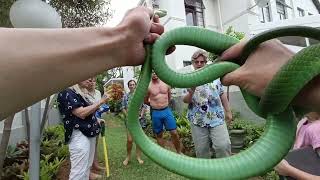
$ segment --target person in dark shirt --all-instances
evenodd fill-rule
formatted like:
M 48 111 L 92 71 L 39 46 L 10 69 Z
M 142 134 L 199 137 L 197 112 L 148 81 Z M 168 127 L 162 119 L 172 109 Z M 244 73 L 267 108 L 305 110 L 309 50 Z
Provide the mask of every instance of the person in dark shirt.
M 95 115 L 96 112 L 100 106 L 108 101 L 108 97 L 104 96 L 97 102 L 90 101 L 89 94 L 86 89 L 90 83 L 88 79 L 62 91 L 58 95 L 59 110 L 62 116 L 65 130 L 65 141 L 69 146 L 70 158 L 71 164 L 71 168 L 69 178 L 70 180 L 77 179 L 89 179 L 90 169 L 92 165 L 95 149 L 95 143 L 96 139 L 95 137 L 99 135 L 100 131 L 100 124 Z M 97 179 L 99 175 L 94 176 L 96 177 L 90 177 L 90 179 Z

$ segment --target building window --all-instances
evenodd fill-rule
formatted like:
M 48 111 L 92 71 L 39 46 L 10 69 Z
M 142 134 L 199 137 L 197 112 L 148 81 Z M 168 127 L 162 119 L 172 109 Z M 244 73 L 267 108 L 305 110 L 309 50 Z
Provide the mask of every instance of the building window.
M 159 0 L 152 0 L 152 7 L 155 9 L 159 9 Z
M 204 15 L 203 10 L 204 12 L 204 6 L 202 0 L 185 0 L 185 8 L 186 20 L 186 24 L 189 26 L 199 26 L 203 27 L 205 26 L 204 19 Z
M 192 64 L 190 60 L 188 61 L 183 61 L 183 67 L 184 67 L 188 66 Z
M 299 16 L 301 17 L 305 16 L 305 11 L 303 9 L 299 8 L 297 8 Z
M 142 5 L 142 6 L 147 7 L 147 4 L 145 0 Z
M 268 3 L 265 7 L 259 8 L 261 9 L 260 14 L 261 12 L 260 17 L 260 22 L 264 23 L 267 22 L 271 22 L 271 18 L 270 7 Z
M 287 8 L 287 5 L 286 5 L 284 0 L 277 0 L 276 4 L 277 6 L 277 12 L 280 18 L 280 20 L 287 19 L 288 19 L 288 16 L 286 8 Z

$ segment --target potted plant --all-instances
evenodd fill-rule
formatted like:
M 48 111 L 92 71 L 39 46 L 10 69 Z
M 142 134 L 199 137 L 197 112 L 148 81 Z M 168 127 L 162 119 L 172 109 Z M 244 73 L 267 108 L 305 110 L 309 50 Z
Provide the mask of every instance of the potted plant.
M 246 132 L 246 128 L 247 122 L 244 120 L 236 118 L 234 121 L 233 120 L 229 126 L 229 132 L 231 143 L 232 152 L 235 153 L 236 153 L 238 152 L 244 148 L 244 143 Z

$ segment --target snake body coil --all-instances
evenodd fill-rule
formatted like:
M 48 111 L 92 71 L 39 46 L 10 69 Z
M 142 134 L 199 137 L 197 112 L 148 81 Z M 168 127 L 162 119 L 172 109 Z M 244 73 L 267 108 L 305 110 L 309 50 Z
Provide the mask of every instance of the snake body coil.
M 209 65 L 199 70 L 185 74 L 178 73 L 170 69 L 165 62 L 165 52 L 170 46 L 177 45 L 187 45 L 196 46 L 219 55 L 228 48 L 239 41 L 229 36 L 201 28 L 193 27 L 184 27 L 175 29 L 164 34 L 159 38 L 153 46 L 146 47 L 147 52 L 146 59 L 141 72 L 137 87 L 129 103 L 128 118 L 128 127 L 135 141 L 146 155 L 161 166 L 175 173 L 194 179 L 245 179 L 254 176 L 260 175 L 269 171 L 285 156 L 290 149 L 294 141 L 296 126 L 294 119 L 293 109 L 290 105 L 291 101 L 303 86 L 314 77 L 319 74 L 320 66 L 320 45 L 311 46 L 296 54 L 291 61 L 279 71 L 270 84 L 261 100 L 244 91 L 242 93 L 250 109 L 262 117 L 266 118 L 266 129 L 264 133 L 256 143 L 246 150 L 230 157 L 215 159 L 198 159 L 180 155 L 162 148 L 156 144 L 147 137 L 142 130 L 138 122 L 138 110 L 143 101 L 145 95 L 151 78 L 151 70 L 153 69 L 160 78 L 162 80 L 173 87 L 184 88 L 193 87 L 208 83 L 238 68 L 240 66 L 234 63 L 226 62 L 218 63 Z M 253 38 L 246 46 L 243 57 L 244 59 L 261 43 L 266 40 L 286 35 L 294 36 L 293 35 L 310 37 L 320 40 L 320 30 L 306 27 L 286 27 L 267 32 Z

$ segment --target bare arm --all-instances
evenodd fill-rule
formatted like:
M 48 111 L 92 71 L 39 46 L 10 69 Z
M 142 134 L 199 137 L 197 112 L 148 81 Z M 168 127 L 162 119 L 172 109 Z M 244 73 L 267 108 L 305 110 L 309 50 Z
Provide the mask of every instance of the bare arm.
M 122 22 L 116 28 L 89 28 L 67 29 L 28 29 L 0 28 L 0 52 L 1 56 L 0 65 L 0 82 L 1 86 L 0 103 L 0 120 L 54 93 L 95 75 L 103 71 L 117 66 L 130 65 L 137 65 L 142 63 L 144 58 L 144 52 L 143 42 L 152 43 L 163 31 L 163 26 L 160 25 L 158 16 L 154 18 L 155 23 L 150 22 L 151 11 L 140 7 L 128 12 Z
M 185 103 L 190 104 L 192 101 L 192 97 L 194 93 L 195 89 L 196 88 L 190 88 L 192 89 L 188 89 L 188 94 L 184 96 L 183 101 Z
M 225 117 L 227 118 L 225 118 L 228 124 L 229 123 L 232 121 L 232 113 L 230 107 L 229 102 L 227 98 L 226 93 L 222 93 L 220 96 L 223 107 L 225 112 Z
M 78 117 L 84 120 L 86 117 L 96 112 L 96 111 L 104 102 L 103 103 L 100 99 L 100 101 L 93 104 L 89 106 L 85 107 L 80 107 L 73 110 L 72 113 L 73 114 Z
M 121 55 L 115 52 L 114 46 L 120 48 L 124 40 L 119 34 L 124 30 L 118 29 L 107 29 L 88 28 L 84 29 L 66 29 L 58 30 L 28 29 L 0 29 L 0 47 L 10 47 L 8 48 L 0 48 L 0 54 L 5 55 L 0 62 L 1 71 L 0 72 L 0 77 L 8 77 L 6 78 L 0 78 L 0 83 L 2 87 L 0 98 L 2 99 L 0 103 L 1 110 L 0 119 L 4 117 L 9 113 L 17 111 L 33 103 L 34 102 L 87 78 L 89 76 L 93 76 L 99 72 L 121 65 L 118 61 L 113 61 Z M 22 89 L 24 93 L 20 93 Z
M 150 97 L 149 89 L 147 93 L 147 94 L 144 98 L 144 103 L 150 106 L 149 95 Z
M 271 40 L 260 44 L 256 51 L 251 54 L 246 61 L 245 64 L 236 70 L 226 75 L 222 78 L 222 82 L 224 86 L 234 85 L 238 86 L 255 95 L 261 97 L 264 93 L 265 89 L 274 76 L 284 64 L 286 64 L 294 54 L 278 40 Z M 310 81 L 298 94 L 293 101 L 294 104 L 307 108 L 319 110 L 320 104 L 320 77 L 318 76 Z M 240 57 L 246 41 L 242 41 L 225 51 L 222 55 L 221 59 L 227 60 L 236 59 Z
M 317 176 L 307 173 L 292 166 L 285 160 L 282 160 L 275 168 L 276 171 L 281 175 L 285 176 L 289 176 L 298 180 L 320 180 L 320 176 Z

